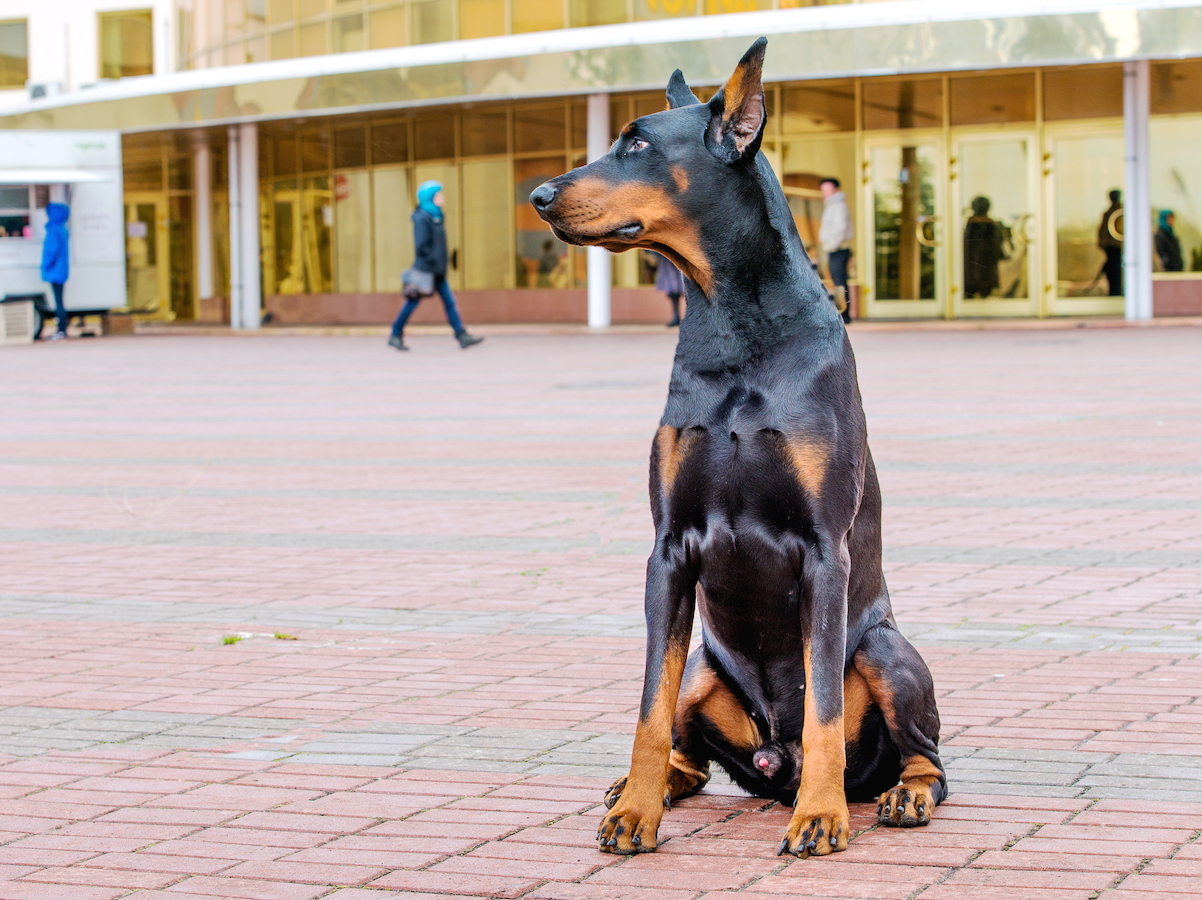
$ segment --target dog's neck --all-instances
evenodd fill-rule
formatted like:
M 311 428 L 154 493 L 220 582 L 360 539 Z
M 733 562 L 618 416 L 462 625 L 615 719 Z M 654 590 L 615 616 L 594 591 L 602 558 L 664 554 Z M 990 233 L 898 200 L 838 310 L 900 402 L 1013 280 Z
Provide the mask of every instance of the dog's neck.
M 761 152 L 751 173 L 756 188 L 746 192 L 739 216 L 710 226 L 715 232 L 704 237 L 708 244 L 726 249 L 711 256 L 713 277 L 708 294 L 691 281 L 686 286 L 687 308 L 676 353 L 676 364 L 697 372 L 736 371 L 782 343 L 802 340 L 842 346 L 843 330 L 841 319 L 804 249 L 784 195 L 769 164 Z

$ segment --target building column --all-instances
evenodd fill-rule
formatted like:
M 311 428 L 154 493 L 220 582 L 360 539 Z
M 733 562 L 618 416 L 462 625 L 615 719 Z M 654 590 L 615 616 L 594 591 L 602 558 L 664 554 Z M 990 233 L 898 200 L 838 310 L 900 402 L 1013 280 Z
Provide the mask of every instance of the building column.
M 240 238 L 241 242 L 242 307 L 241 327 L 247 329 L 258 329 L 261 323 L 262 309 L 262 272 L 261 261 L 257 123 L 247 123 L 240 126 L 240 164 L 239 183 L 241 194 L 240 210 L 241 214 Z
M 593 328 L 603 328 L 611 325 L 611 298 L 612 262 L 610 252 L 601 247 L 589 246 L 587 250 L 587 291 L 588 327 Z M 591 162 L 605 155 L 610 145 L 609 98 L 608 94 L 592 94 L 587 97 L 587 160 Z
M 212 160 L 207 135 L 201 133 L 194 136 L 193 147 L 193 180 L 194 190 L 193 205 L 195 302 L 206 299 L 213 296 L 212 273 L 212 193 L 211 186 Z
M 1125 302 L 1125 317 L 1129 320 L 1152 319 L 1152 244 L 1149 147 L 1150 69 L 1148 59 L 1124 63 L 1124 114 L 1126 181 L 1123 203 L 1123 279 Z
M 232 329 L 239 329 L 243 326 L 241 317 L 243 270 L 241 231 L 242 215 L 240 206 L 241 200 L 241 191 L 239 174 L 241 157 L 240 150 L 240 126 L 229 126 L 227 132 L 228 139 L 227 160 L 227 174 L 229 221 L 229 270 L 230 292 L 229 300 L 230 324 Z

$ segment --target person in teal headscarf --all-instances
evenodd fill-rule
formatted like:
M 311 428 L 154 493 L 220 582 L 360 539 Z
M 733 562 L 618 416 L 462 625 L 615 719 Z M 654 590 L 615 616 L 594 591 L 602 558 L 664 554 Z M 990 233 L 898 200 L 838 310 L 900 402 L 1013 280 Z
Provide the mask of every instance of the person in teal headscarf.
M 468 333 L 460 318 L 454 296 L 447 282 L 448 254 L 443 208 L 445 202 L 442 183 L 430 179 L 420 185 L 417 192 L 418 204 L 411 217 L 414 229 L 415 262 L 413 267 L 434 276 L 434 290 L 442 299 L 447 319 L 461 347 L 466 348 L 479 343 L 484 339 Z M 408 350 L 403 339 L 403 327 L 421 300 L 418 296 L 407 300 L 395 319 L 388 344 L 399 350 Z
M 1173 211 L 1168 209 L 1162 209 L 1159 214 L 1159 226 L 1154 238 L 1154 247 L 1165 272 L 1178 272 L 1183 271 L 1183 261 L 1181 248 L 1179 240 L 1174 231 L 1175 217 Z

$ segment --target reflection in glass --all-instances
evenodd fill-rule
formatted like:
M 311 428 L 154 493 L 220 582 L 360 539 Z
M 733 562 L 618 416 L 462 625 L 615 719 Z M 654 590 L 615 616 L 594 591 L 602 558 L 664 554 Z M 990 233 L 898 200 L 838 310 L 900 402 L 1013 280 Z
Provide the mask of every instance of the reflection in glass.
M 299 199 L 296 180 L 280 180 L 275 183 L 272 213 L 272 219 L 274 224 L 273 255 L 273 270 L 274 294 L 296 294 L 304 292 L 304 279 L 301 261 Z
M 509 258 L 509 241 L 504 238 L 509 228 L 510 214 L 508 193 L 509 160 L 503 159 L 464 161 L 462 168 L 462 222 L 463 244 L 461 265 L 463 274 L 462 286 L 467 289 L 504 288 L 513 286 Z
M 1151 67 L 1151 115 L 1202 112 L 1202 60 L 1179 60 L 1174 62 L 1154 63 Z
M 964 295 L 966 299 L 996 297 L 1016 299 L 1029 297 L 1029 232 L 1033 214 L 1029 206 L 1028 173 L 1028 141 L 1022 138 L 966 141 L 959 145 L 959 176 L 966 207 L 958 211 L 964 223 L 960 226 Z
M 1121 206 L 1117 211 L 1109 195 L 1112 191 L 1121 190 L 1124 180 L 1124 151 L 1122 133 L 1062 136 L 1054 140 L 1052 155 L 1055 171 L 1055 208 L 1057 295 L 1061 297 L 1117 295 L 1122 293 L 1121 283 Z
M 168 205 L 169 269 L 171 318 L 192 319 L 194 315 L 193 290 L 193 258 L 192 254 L 193 232 L 192 198 L 188 196 L 170 196 Z
M 933 145 L 923 144 L 915 146 L 889 146 L 873 147 L 871 155 L 876 300 L 933 300 L 936 296 L 935 253 L 935 150 Z
M 951 78 L 949 84 L 951 126 L 1005 123 L 1032 122 L 1035 117 L 1035 73 L 996 73 L 996 74 L 957 76 Z
M 804 246 L 811 259 L 818 262 L 823 256 L 817 240 L 823 208 L 823 202 L 819 186 L 824 178 L 837 177 L 846 196 L 849 210 L 857 210 L 857 189 L 859 180 L 855 170 L 855 139 L 853 135 L 826 138 L 784 141 L 781 150 L 781 179 L 784 191 Z
M 1158 219 L 1160 211 L 1171 210 L 1175 218 L 1172 230 L 1179 243 L 1184 271 L 1202 272 L 1202 176 L 1198 164 L 1198 147 L 1202 145 L 1202 116 L 1183 116 L 1172 118 L 1152 118 L 1150 125 L 1150 194 L 1153 210 Z
M 133 312 L 148 313 L 157 312 L 159 305 L 159 285 L 157 259 L 157 212 L 155 203 L 134 203 L 126 205 L 126 270 L 128 306 Z
M 863 88 L 863 117 L 865 129 L 905 129 L 939 127 L 942 123 L 942 83 L 940 79 L 930 79 L 895 81 L 883 81 L 876 79 L 866 79 Z
M 340 172 L 334 176 L 335 191 L 336 261 L 336 288 L 339 292 L 354 293 L 371 291 L 371 269 L 369 173 L 365 170 Z
M 516 252 L 515 271 L 516 287 L 572 287 L 571 260 L 567 246 L 554 237 L 528 201 L 530 193 L 544 182 L 566 172 L 562 155 L 538 159 L 514 160 Z
M 1101 66 L 1080 66 L 1069 68 L 1044 70 L 1043 77 L 1044 99 L 1044 119 L 1049 121 L 1109 117 L 1121 117 L 1123 113 L 1122 67 L 1113 65 Z
M 400 273 L 413 262 L 414 255 L 412 227 L 409 218 L 413 203 L 407 167 L 399 166 L 376 167 L 372 172 L 374 201 L 373 205 L 375 256 L 374 290 L 378 292 L 399 292 Z
M 855 131 L 855 97 L 854 80 L 848 79 L 843 81 L 816 82 L 785 88 L 783 92 L 782 132 L 786 134 L 802 134 L 816 132 Z
M 301 201 L 303 214 L 303 256 L 306 293 L 329 293 L 332 289 L 332 268 L 331 249 L 334 220 L 333 196 L 330 187 L 330 177 L 324 176 L 307 178 L 302 181 Z

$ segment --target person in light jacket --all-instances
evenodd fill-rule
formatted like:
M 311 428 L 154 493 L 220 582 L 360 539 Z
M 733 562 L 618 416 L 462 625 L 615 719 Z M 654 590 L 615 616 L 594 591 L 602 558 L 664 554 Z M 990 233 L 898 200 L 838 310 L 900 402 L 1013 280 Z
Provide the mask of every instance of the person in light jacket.
M 434 289 L 442 299 L 447 319 L 461 347 L 466 348 L 479 343 L 484 339 L 469 334 L 461 321 L 453 294 L 446 279 L 448 256 L 446 233 L 442 209 L 444 202 L 443 187 L 440 182 L 431 180 L 420 185 L 417 193 L 418 205 L 411 216 L 414 228 L 414 241 L 416 257 L 414 267 L 434 276 Z M 389 345 L 399 350 L 409 350 L 403 340 L 403 328 L 420 301 L 420 298 L 411 298 L 403 306 L 393 324 Z
M 848 284 L 848 266 L 854 239 L 854 225 L 845 196 L 841 189 L 839 179 L 831 177 L 823 180 L 819 185 L 824 201 L 824 206 L 819 229 L 819 242 L 827 257 L 829 272 L 837 292 L 841 293 L 844 302 L 842 316 L 845 323 L 850 323 L 851 317 Z
M 69 275 L 69 240 L 66 225 L 69 215 L 69 207 L 61 203 L 48 203 L 47 208 L 48 221 L 43 246 L 41 265 L 41 279 L 50 284 L 54 295 L 57 321 L 57 329 L 50 340 L 58 340 L 66 338 L 69 318 L 63 300 L 63 290 Z

